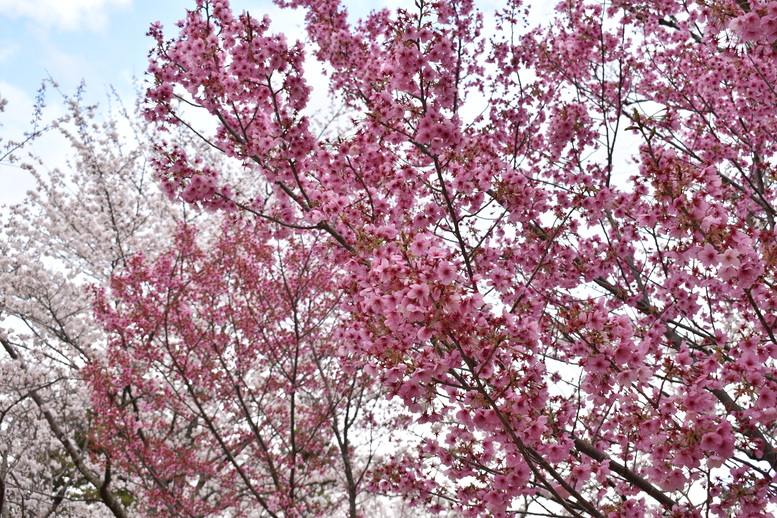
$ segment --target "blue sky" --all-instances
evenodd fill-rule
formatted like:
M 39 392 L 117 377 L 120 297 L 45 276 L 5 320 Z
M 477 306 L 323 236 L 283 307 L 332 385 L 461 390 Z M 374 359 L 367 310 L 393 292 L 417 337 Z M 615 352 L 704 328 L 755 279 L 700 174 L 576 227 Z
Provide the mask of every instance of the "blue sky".
M 140 77 L 145 70 L 151 41 L 145 34 L 151 22 L 160 20 L 173 35 L 175 22 L 183 17 L 186 9 L 194 6 L 194 0 L 0 0 L 0 88 L 10 85 L 28 92 L 35 92 L 42 78 L 50 75 L 66 89 L 74 88 L 83 78 L 90 89 L 101 89 L 107 84 L 112 84 L 121 91 L 131 91 L 131 79 L 133 74 Z M 234 0 L 230 3 L 237 12 L 246 9 L 258 16 L 269 12 L 278 31 L 300 30 L 301 12 L 280 11 L 268 0 Z

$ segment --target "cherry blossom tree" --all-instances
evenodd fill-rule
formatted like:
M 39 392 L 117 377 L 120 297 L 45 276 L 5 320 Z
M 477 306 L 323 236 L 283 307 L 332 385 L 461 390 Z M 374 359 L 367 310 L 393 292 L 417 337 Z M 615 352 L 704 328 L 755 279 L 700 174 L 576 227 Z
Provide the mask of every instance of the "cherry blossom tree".
M 110 298 L 98 297 L 97 314 L 111 335 L 105 365 L 90 366 L 98 444 L 124 470 L 136 473 L 146 486 L 143 510 L 156 516 L 289 516 L 330 516 L 336 511 L 353 518 L 361 515 L 376 445 L 388 419 L 397 427 L 398 419 L 387 415 L 374 378 L 339 361 L 333 333 L 338 326 L 339 294 L 322 244 L 288 237 L 279 241 L 264 222 L 229 218 L 213 243 L 200 247 L 194 227 L 181 228 L 172 248 L 152 263 L 137 255 L 126 270 L 112 280 Z
M 269 19 L 233 13 L 225 0 L 197 0 L 171 40 L 157 23 L 150 32 L 157 44 L 151 58 L 148 119 L 166 132 L 187 122 L 175 103 L 181 100 L 210 114 L 219 129 L 210 144 L 246 164 L 246 178 L 262 177 L 273 189 L 268 195 L 224 179 L 178 147 L 164 144 L 157 149 L 156 169 L 167 195 L 197 206 L 273 220 L 297 235 L 327 233 L 329 249 L 317 253 L 338 275 L 348 325 L 337 331 L 341 354 L 381 380 L 431 431 L 416 451 L 383 464 L 380 486 L 433 509 L 456 508 L 466 516 L 550 515 L 555 516 L 772 516 L 777 501 L 775 435 L 777 421 L 774 166 L 777 69 L 774 47 L 777 3 L 752 0 L 560 2 L 550 22 L 535 24 L 520 1 L 509 1 L 492 16 L 482 14 L 471 0 L 416 1 L 414 8 L 377 11 L 355 23 L 337 0 L 288 0 L 279 5 L 305 9 L 309 52 L 326 67 L 330 88 L 351 110 L 352 127 L 336 137 L 321 137 L 311 130 L 305 69 L 306 46 L 272 33 Z
M 18 142 L 10 142 L 3 157 L 4 175 L 19 171 L 33 176 L 37 186 L 22 203 L 4 208 L 0 258 L 0 345 L 0 516 L 128 516 L 134 482 L 112 468 L 108 458 L 95 452 L 90 438 L 93 418 L 88 387 L 83 380 L 82 368 L 103 355 L 104 331 L 91 315 L 91 301 L 85 286 L 105 282 L 139 248 L 152 258 L 172 237 L 177 221 L 182 221 L 182 211 L 166 202 L 156 187 L 148 164 L 149 138 L 136 112 L 127 112 L 113 99 L 113 112 L 86 105 L 79 92 L 75 97 L 63 97 L 67 114 L 49 121 L 41 93 L 35 116 L 36 128 Z M 28 146 L 33 138 L 44 147 L 66 150 L 68 161 L 53 169 Z

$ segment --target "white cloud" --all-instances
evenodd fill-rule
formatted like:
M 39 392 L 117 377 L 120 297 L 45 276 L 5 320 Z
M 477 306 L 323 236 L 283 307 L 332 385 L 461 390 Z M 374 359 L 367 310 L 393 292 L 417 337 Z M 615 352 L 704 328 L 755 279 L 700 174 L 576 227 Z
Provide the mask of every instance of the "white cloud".
M 11 57 L 19 50 L 19 46 L 15 44 L 11 44 L 13 45 L 0 46 L 0 63 L 1 63 Z
M 92 30 L 99 30 L 106 26 L 107 16 L 105 11 L 108 6 L 123 6 L 130 5 L 133 0 L 0 0 L 0 15 L 12 18 L 31 18 L 36 22 L 47 27 L 56 27 L 69 30 L 79 29 L 85 26 Z

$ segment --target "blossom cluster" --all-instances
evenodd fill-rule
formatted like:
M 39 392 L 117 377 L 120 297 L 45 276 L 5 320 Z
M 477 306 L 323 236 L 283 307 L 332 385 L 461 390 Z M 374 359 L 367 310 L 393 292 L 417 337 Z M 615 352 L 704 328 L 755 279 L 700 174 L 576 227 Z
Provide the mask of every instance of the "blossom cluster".
M 777 41 L 777 2 L 769 2 L 756 11 L 751 11 L 735 18 L 730 21 L 728 28 L 738 36 L 745 42 L 764 41 L 770 43 Z

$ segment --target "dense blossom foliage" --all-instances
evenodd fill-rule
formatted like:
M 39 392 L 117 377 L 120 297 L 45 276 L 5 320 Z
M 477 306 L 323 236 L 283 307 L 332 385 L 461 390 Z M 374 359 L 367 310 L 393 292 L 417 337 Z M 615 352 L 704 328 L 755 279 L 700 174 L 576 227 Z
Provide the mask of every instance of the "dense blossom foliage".
M 144 481 L 142 512 L 160 516 L 208 516 L 227 511 L 229 516 L 329 516 L 340 509 L 353 518 L 362 510 L 380 419 L 374 411 L 384 406 L 372 377 L 337 362 L 337 343 L 330 337 L 338 321 L 336 281 L 326 264 L 327 251 L 319 244 L 288 239 L 278 243 L 262 220 L 251 223 L 229 218 L 215 241 L 200 247 L 193 227 L 181 227 L 172 247 L 153 263 L 136 254 L 122 274 L 112 278 L 110 297 L 98 295 L 97 314 L 113 337 L 108 346 L 107 369 L 97 362 L 89 368 L 96 412 L 97 449 L 110 452 L 114 464 Z
M 330 338 L 339 316 L 334 276 L 311 239 L 278 241 L 268 226 L 237 218 L 203 217 L 199 212 L 168 203 L 148 168 L 151 137 L 139 112 L 127 112 L 116 97 L 110 99 L 113 111 L 86 105 L 80 95 L 63 97 L 68 114 L 48 122 L 43 89 L 35 115 L 37 126 L 20 140 L 4 143 L 0 164 L 31 174 L 37 185 L 20 204 L 3 208 L 0 285 L 0 517 L 53 516 L 80 518 L 86 516 L 292 516 L 327 515 L 343 510 L 350 516 L 404 516 L 404 501 L 381 498 L 369 484 L 380 446 L 384 452 L 408 441 L 391 442 L 390 431 L 402 425 L 401 413 L 389 412 L 376 380 L 335 360 L 336 343 Z M 231 169 L 222 156 L 180 132 L 168 137 L 229 177 Z M 50 168 L 29 143 L 40 140 L 42 146 L 66 150 L 63 169 Z M 160 328 L 154 341 L 144 333 Z
M 160 144 L 156 165 L 165 193 L 204 208 L 225 210 L 283 223 L 292 235 L 329 235 L 329 249 L 314 252 L 340 277 L 338 306 L 349 322 L 338 328 L 339 354 L 382 381 L 431 430 L 416 452 L 383 464 L 378 487 L 434 509 L 452 507 L 466 516 L 503 516 L 524 512 L 566 516 L 771 516 L 777 502 L 775 434 L 777 423 L 777 313 L 775 227 L 776 3 L 744 0 L 561 2 L 550 24 L 531 27 L 519 1 L 508 2 L 492 17 L 483 17 L 471 0 L 417 1 L 414 9 L 374 12 L 354 26 L 337 0 L 288 0 L 281 5 L 305 8 L 311 53 L 326 66 L 330 87 L 351 109 L 352 128 L 333 139 L 315 134 L 306 111 L 310 90 L 304 72 L 305 47 L 270 32 L 270 20 L 234 14 L 225 0 L 198 0 L 170 41 L 155 25 L 147 119 L 168 131 L 186 119 L 176 100 L 205 109 L 219 126 L 211 144 L 246 164 L 246 179 L 263 177 L 273 192 L 254 193 L 248 183 L 227 181 L 173 144 Z

